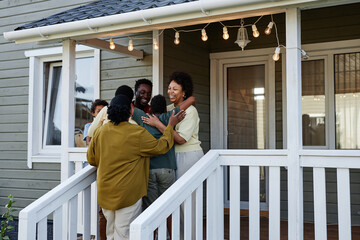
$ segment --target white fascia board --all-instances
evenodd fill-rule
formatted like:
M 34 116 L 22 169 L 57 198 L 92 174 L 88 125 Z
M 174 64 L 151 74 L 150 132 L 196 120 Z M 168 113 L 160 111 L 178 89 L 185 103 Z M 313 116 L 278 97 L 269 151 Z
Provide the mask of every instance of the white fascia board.
M 48 56 L 46 57 L 57 55 L 61 55 L 62 53 L 62 47 L 52 47 L 54 48 L 50 48 L 31 50 L 25 51 L 25 53 L 24 53 L 26 57 L 37 57 Z M 94 48 L 82 45 L 77 45 L 76 48 L 76 52 L 82 52 L 93 51 L 96 49 Z
M 4 37 L 8 40 L 14 40 L 18 43 L 55 40 L 67 38 L 83 37 L 96 35 L 101 36 L 111 35 L 112 32 L 132 29 L 141 27 L 140 31 L 144 31 L 144 26 L 148 30 L 152 30 L 158 25 L 175 22 L 204 18 L 209 18 L 227 14 L 251 11 L 273 8 L 283 8 L 291 5 L 315 2 L 320 0 L 285 0 L 281 1 L 261 0 L 201 0 L 192 2 L 143 10 L 120 14 L 60 24 L 8 32 L 4 32 Z

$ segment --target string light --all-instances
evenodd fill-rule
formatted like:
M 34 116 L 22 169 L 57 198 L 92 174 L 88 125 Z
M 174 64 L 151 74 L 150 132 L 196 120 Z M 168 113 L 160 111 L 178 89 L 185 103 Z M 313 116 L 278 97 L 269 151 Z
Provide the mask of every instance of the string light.
M 159 48 L 157 41 L 157 39 L 155 38 L 153 38 L 153 48 L 154 50 L 158 50 Z
M 309 58 L 309 57 L 306 52 L 305 50 L 301 49 L 300 48 L 302 57 L 304 60 L 308 60 Z
M 175 35 L 174 44 L 178 45 L 180 43 L 179 36 L 179 32 L 177 31 L 176 30 Z
M 252 26 L 253 35 L 255 38 L 259 37 L 260 34 L 258 30 L 257 29 L 256 25 L 254 23 Z
M 128 47 L 128 51 L 133 51 L 134 47 L 133 46 L 133 41 L 131 38 L 129 41 Z
M 280 58 L 280 46 L 279 46 L 275 49 L 275 53 L 274 53 L 272 58 L 273 58 L 274 61 L 278 61 Z
M 110 38 L 110 41 L 109 48 L 113 50 L 114 48 L 115 50 L 115 44 L 112 38 Z
M 208 40 L 208 36 L 207 36 L 205 28 L 204 27 L 201 31 L 202 37 L 201 36 L 202 41 L 207 41 Z
M 223 39 L 227 40 L 228 38 L 229 40 L 229 36 L 228 31 L 226 26 L 224 26 L 223 29 Z
M 274 24 L 272 20 L 271 23 L 270 21 L 267 27 L 264 32 L 265 32 L 266 35 L 270 35 L 271 34 L 271 30 L 272 30 Z
M 241 25 L 234 26 L 225 26 L 222 22 L 218 21 L 223 27 L 223 33 L 222 37 L 226 40 L 230 38 L 229 37 L 228 28 L 234 27 L 238 28 L 237 40 L 235 41 L 243 51 L 246 45 L 251 42 L 248 38 L 247 27 L 252 27 L 253 36 L 256 38 L 260 36 L 260 34 L 256 26 L 256 25 L 263 16 L 260 16 L 254 23 L 250 24 L 244 25 L 244 19 L 241 19 Z M 280 58 L 280 48 L 282 47 L 286 48 L 286 46 L 280 44 L 277 28 L 276 24 L 273 19 L 273 17 L 271 14 L 271 20 L 265 30 L 265 34 L 267 35 L 271 34 L 272 28 L 275 27 L 275 34 L 277 42 L 277 46 L 273 55 L 273 60 L 277 62 Z M 207 23 L 204 27 L 199 29 L 183 30 L 177 30 L 173 28 L 175 32 L 174 44 L 180 44 L 180 32 L 190 32 L 201 31 L 201 38 L 204 42 L 208 40 L 208 37 L 206 31 L 206 27 L 211 23 Z M 157 40 L 157 37 L 152 38 L 150 37 L 144 37 L 140 38 L 128 37 L 130 38 L 128 46 L 128 51 L 133 51 L 134 47 L 133 46 L 133 39 L 153 39 L 153 49 L 158 51 L 159 47 Z M 309 57 L 305 51 L 299 48 L 301 55 L 304 60 L 308 59 Z M 110 48 L 115 50 L 115 45 L 112 38 L 110 38 Z M 164 32 L 164 28 L 163 30 L 156 36 L 160 36 Z M 339 97 L 344 97 L 343 95 Z

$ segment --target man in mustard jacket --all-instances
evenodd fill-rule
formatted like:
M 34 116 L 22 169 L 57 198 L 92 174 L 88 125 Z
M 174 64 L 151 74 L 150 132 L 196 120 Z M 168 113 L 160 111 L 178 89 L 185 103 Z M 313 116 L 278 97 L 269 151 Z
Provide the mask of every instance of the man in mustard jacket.
M 107 220 L 107 224 L 106 231 L 108 240 L 116 239 L 128 239 L 130 223 L 141 213 L 142 197 L 146 196 L 149 176 L 149 157 L 155 155 L 164 154 L 174 145 L 173 134 L 173 128 L 185 116 L 183 112 L 171 117 L 162 137 L 157 140 L 144 128 L 137 125 L 130 124 L 128 120 L 134 110 L 129 99 L 123 95 L 119 95 L 113 98 L 108 109 L 108 117 L 110 121 L 95 131 L 94 135 L 87 152 L 87 159 L 90 164 L 97 167 L 97 178 L 98 200 L 100 206 Z

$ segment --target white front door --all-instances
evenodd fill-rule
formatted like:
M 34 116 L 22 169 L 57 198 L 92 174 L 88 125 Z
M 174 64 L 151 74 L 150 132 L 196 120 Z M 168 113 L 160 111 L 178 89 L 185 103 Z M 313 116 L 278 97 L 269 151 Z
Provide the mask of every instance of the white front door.
M 212 67 L 211 80 L 215 87 L 211 97 L 218 100 L 217 107 L 211 114 L 213 116 L 211 124 L 212 134 L 217 134 L 222 137 L 216 139 L 212 137 L 212 148 L 233 149 L 265 149 L 274 148 L 275 144 L 275 103 L 274 78 L 270 77 L 274 66 L 273 61 L 269 59 L 269 55 L 252 57 L 248 56 L 242 56 L 231 58 L 226 58 L 227 54 L 224 52 L 224 58 L 220 59 L 212 60 Z M 249 193 L 249 172 L 248 167 L 241 167 L 240 183 L 241 209 L 248 209 Z M 268 210 L 267 197 L 268 188 L 267 185 L 267 169 L 261 167 L 260 176 L 260 194 L 261 210 Z M 225 190 L 225 203 L 229 202 L 228 185 L 226 182 Z M 230 179 L 229 172 L 225 172 L 226 181 Z

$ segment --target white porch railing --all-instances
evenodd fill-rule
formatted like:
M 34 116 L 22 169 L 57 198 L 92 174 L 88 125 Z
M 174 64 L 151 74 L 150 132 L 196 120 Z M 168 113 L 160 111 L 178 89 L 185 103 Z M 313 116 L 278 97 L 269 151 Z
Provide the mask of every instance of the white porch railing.
M 206 199 L 206 239 L 224 239 L 224 193 L 224 180 L 223 171 L 225 167 L 229 167 L 230 177 L 229 183 L 230 197 L 229 239 L 240 239 L 240 166 L 249 166 L 249 239 L 260 239 L 260 192 L 259 173 L 262 166 L 269 167 L 269 239 L 280 239 L 280 167 L 287 167 L 288 158 L 287 150 L 211 150 L 182 177 L 169 188 L 164 194 L 136 219 L 132 222 L 130 230 L 130 240 L 137 240 L 153 239 L 153 231 L 158 228 L 159 239 L 167 239 L 166 220 L 168 216 L 172 215 L 172 240 L 179 240 L 180 218 L 180 205 L 184 203 L 184 233 L 185 239 L 191 239 L 192 212 L 196 212 L 196 239 L 204 239 L 203 212 L 203 184 L 205 180 L 207 184 Z M 302 167 L 309 167 L 313 168 L 314 181 L 315 239 L 327 239 L 325 168 L 337 168 L 338 218 L 339 240 L 351 240 L 350 180 L 349 175 L 349 169 L 360 169 L 360 151 L 334 150 L 336 151 L 304 150 L 299 153 Z M 194 210 L 191 205 L 193 193 L 196 192 L 196 205 Z M 289 226 L 294 223 L 289 220 L 287 229 L 294 229 Z M 288 175 L 288 181 L 292 181 L 292 177 Z M 304 182 L 298 182 L 299 187 Z
M 269 167 L 268 181 L 269 189 L 268 193 L 269 215 L 269 239 L 280 239 L 280 167 L 287 167 L 288 157 L 288 150 L 211 150 L 200 160 L 181 178 L 177 181 L 145 211 L 136 219 L 132 223 L 130 227 L 130 240 L 137 240 L 153 239 L 153 231 L 158 228 L 158 240 L 167 239 L 167 227 L 166 220 L 170 215 L 172 219 L 172 227 L 171 231 L 173 240 L 180 239 L 180 234 L 184 234 L 184 239 L 192 239 L 193 234 L 192 227 L 195 226 L 196 239 L 204 239 L 206 233 L 206 239 L 213 239 L 218 240 L 224 238 L 224 169 L 229 167 L 229 213 L 229 239 L 240 239 L 240 166 L 249 166 L 249 239 L 260 239 L 260 185 L 259 181 L 260 167 Z M 37 239 L 46 239 L 46 219 L 49 214 L 54 213 L 54 239 L 76 239 L 76 222 L 77 194 L 84 190 L 84 239 L 89 239 L 91 230 L 85 227 L 90 226 L 89 187 L 96 179 L 95 168 L 88 166 L 52 190 L 20 212 L 19 239 L 35 239 L 37 230 Z M 351 239 L 350 169 L 360 169 L 360 151 L 326 150 L 304 150 L 299 152 L 302 167 L 308 167 L 313 168 L 315 230 L 315 239 L 327 239 L 325 168 L 337 168 L 338 223 L 339 239 L 344 240 Z M 62 206 L 69 202 L 70 216 L 62 215 Z M 206 180 L 206 210 L 203 214 L 203 187 Z M 182 233 L 180 227 L 180 215 L 183 210 L 184 229 Z M 62 225 L 61 218 L 65 218 L 66 223 L 70 223 L 68 229 Z M 192 199 L 195 195 L 195 205 L 193 209 Z M 289 232 L 291 224 L 297 224 L 289 221 Z M 290 175 L 287 181 L 293 181 Z M 206 215 L 205 226 L 203 216 Z M 195 212 L 195 219 L 191 216 Z M 300 187 L 303 182 L 297 183 Z
M 90 239 L 91 228 L 90 217 L 91 207 L 97 207 L 97 204 L 91 206 L 91 184 L 96 181 L 96 168 L 91 166 L 87 166 L 71 177 L 63 182 L 31 204 L 22 210 L 19 215 L 19 224 L 18 239 L 25 240 L 36 239 L 40 240 L 47 239 L 47 223 L 48 218 L 52 213 L 53 221 L 53 240 L 77 239 L 78 227 L 78 194 L 82 192 L 82 203 L 83 227 L 82 231 L 83 235 L 83 239 Z

